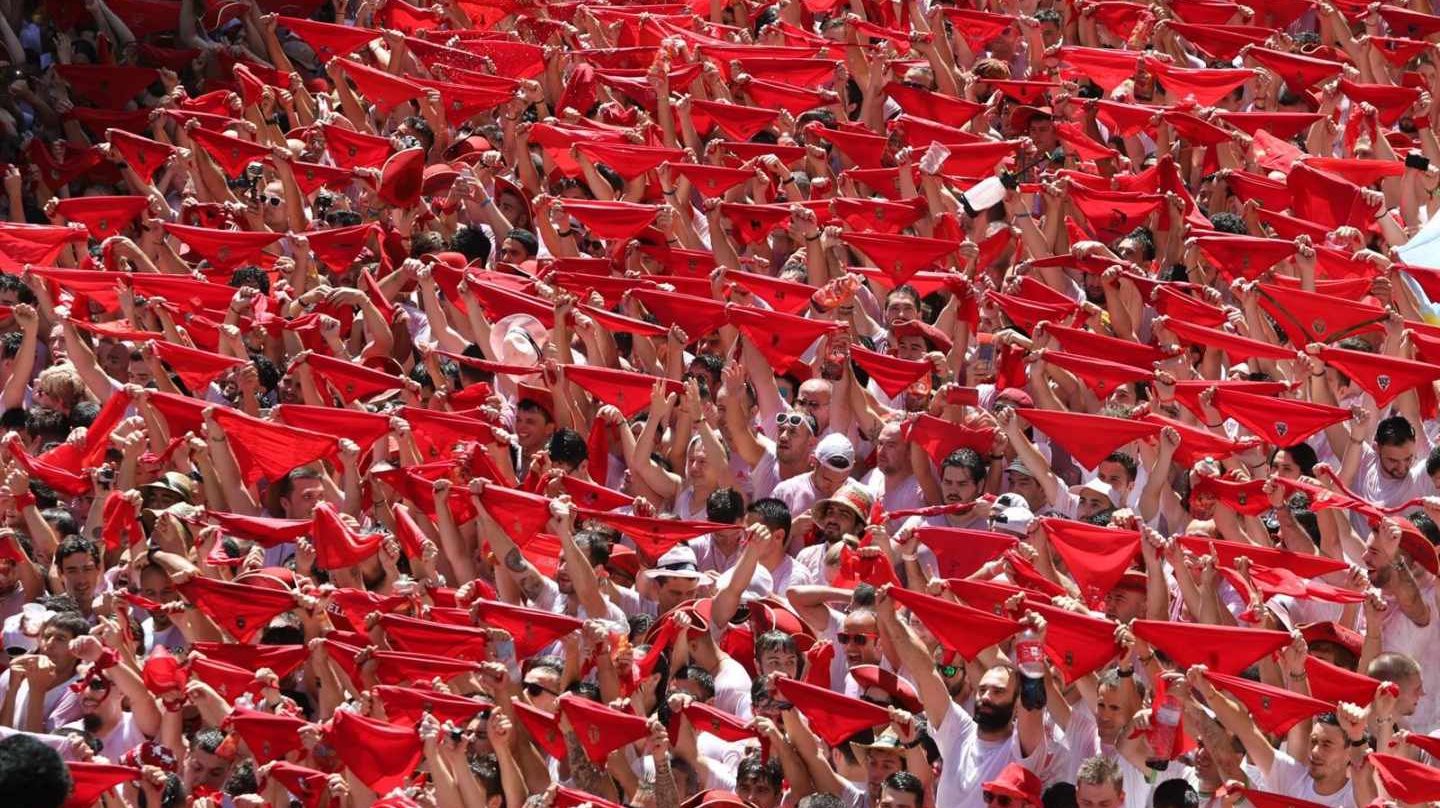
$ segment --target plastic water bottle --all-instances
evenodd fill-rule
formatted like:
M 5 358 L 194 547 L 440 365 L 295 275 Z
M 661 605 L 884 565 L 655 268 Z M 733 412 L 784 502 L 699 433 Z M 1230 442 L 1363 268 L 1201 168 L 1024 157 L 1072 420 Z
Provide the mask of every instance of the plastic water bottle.
M 1154 757 L 1146 761 L 1148 766 L 1158 772 L 1166 769 L 1175 747 L 1178 730 L 1182 715 L 1183 708 L 1179 699 L 1167 692 L 1152 711 L 1151 727 L 1149 731 L 1149 741 Z
M 1039 633 L 1032 627 L 1027 627 L 1016 641 L 1014 647 L 1017 665 L 1021 675 L 1020 691 L 1021 703 L 1026 709 L 1033 710 L 1041 709 L 1045 706 L 1047 697 L 1044 681 L 1046 660 L 1044 648 Z
M 1006 187 L 999 176 L 991 176 L 983 180 L 962 194 L 967 205 L 975 211 L 980 212 L 999 204 L 1004 201 L 1007 191 Z

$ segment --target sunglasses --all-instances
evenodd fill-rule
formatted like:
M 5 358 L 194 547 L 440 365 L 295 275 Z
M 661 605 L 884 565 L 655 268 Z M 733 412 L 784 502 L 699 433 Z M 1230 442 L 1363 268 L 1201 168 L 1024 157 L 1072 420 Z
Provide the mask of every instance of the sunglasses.
M 557 692 L 550 690 L 539 684 L 534 682 L 525 682 L 523 686 L 526 695 L 532 698 L 538 697 L 542 692 L 558 698 L 561 694 Z
M 776 416 L 776 424 L 781 427 L 788 426 L 793 428 L 797 428 L 807 423 L 806 419 L 801 415 L 793 413 L 778 413 Z
M 987 805 L 992 804 L 999 806 L 999 808 L 1007 808 L 1016 800 L 1008 795 L 998 795 L 988 791 L 983 793 L 983 800 Z
M 879 635 L 868 633 L 849 633 L 841 632 L 836 634 L 838 643 L 842 645 L 849 645 L 853 644 L 861 646 L 868 645 L 872 639 Z
M 951 678 L 956 676 L 960 672 L 961 668 L 955 665 L 941 664 L 936 664 L 936 669 L 944 678 Z
M 278 196 L 266 196 L 261 198 L 261 201 L 273 207 L 278 207 L 283 204 L 283 199 Z

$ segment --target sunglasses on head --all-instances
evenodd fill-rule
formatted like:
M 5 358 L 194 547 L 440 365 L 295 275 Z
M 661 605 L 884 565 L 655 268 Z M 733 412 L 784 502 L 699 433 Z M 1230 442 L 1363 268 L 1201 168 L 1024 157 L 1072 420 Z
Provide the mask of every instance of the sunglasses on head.
M 1011 796 L 1005 795 L 1001 795 L 986 791 L 983 794 L 983 800 L 988 805 L 993 804 L 1002 808 L 1006 808 L 1016 801 Z
M 538 697 L 542 692 L 558 698 L 561 694 L 557 692 L 550 690 L 542 685 L 534 682 L 525 682 L 523 686 L 525 693 L 532 698 Z
M 853 633 L 839 632 L 836 636 L 839 644 L 844 645 L 856 644 L 861 646 L 868 645 L 877 635 L 866 633 Z

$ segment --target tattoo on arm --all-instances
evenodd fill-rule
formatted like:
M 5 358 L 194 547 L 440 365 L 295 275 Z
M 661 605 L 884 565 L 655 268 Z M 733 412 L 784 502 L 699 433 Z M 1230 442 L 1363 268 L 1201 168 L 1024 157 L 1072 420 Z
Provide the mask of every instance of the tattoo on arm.
M 527 567 L 527 563 L 518 547 L 512 547 L 510 551 L 504 556 L 504 562 L 507 568 L 513 572 L 518 573 L 523 573 Z

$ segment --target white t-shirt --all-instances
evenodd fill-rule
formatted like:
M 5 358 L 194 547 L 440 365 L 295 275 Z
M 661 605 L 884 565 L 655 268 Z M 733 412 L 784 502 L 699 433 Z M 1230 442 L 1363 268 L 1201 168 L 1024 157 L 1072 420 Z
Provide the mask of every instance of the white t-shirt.
M 985 808 L 981 786 L 985 782 L 995 779 L 1007 765 L 1017 761 L 1033 772 L 1042 771 L 1052 753 L 1047 742 L 1042 742 L 1028 757 L 1022 756 L 1018 732 L 1012 732 L 1008 738 L 998 741 L 982 740 L 978 734 L 978 727 L 971 716 L 952 703 L 940 726 L 931 730 L 943 760 L 934 804 L 948 808 Z
M 1306 765 L 1299 762 L 1282 750 L 1277 749 L 1274 753 L 1274 759 L 1268 774 L 1261 773 L 1261 781 L 1263 790 L 1338 808 L 1353 808 L 1354 803 L 1352 782 L 1347 781 L 1343 788 L 1333 794 L 1321 795 L 1317 793 Z
M 1360 496 L 1384 507 L 1397 507 L 1412 499 L 1435 494 L 1435 488 L 1426 470 L 1426 453 L 1420 453 L 1417 442 L 1417 455 L 1420 461 L 1412 465 L 1405 477 L 1398 479 L 1392 478 L 1382 472 L 1377 451 L 1367 442 L 1362 447 L 1362 455 L 1355 479 L 1354 491 Z
M 715 696 L 714 701 L 716 707 L 740 719 L 747 720 L 752 718 L 751 698 L 752 680 L 742 664 L 728 656 L 722 659 L 719 670 L 714 677 Z
M 102 744 L 101 753 L 107 758 L 114 760 L 145 742 L 148 738 L 138 728 L 133 713 L 123 712 L 114 729 L 109 733 L 98 738 Z M 64 724 L 63 729 L 84 731 L 83 719 Z

